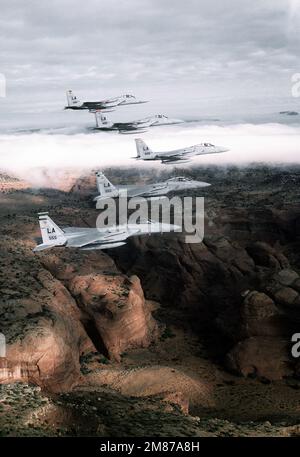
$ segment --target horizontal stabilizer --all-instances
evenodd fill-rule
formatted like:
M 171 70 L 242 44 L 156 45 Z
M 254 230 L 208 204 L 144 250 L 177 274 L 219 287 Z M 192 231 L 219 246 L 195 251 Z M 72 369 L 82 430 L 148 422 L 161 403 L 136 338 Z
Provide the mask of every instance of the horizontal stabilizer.
M 32 250 L 35 252 L 37 252 L 52 248 L 53 247 L 55 246 L 52 244 L 47 244 L 43 243 L 43 244 L 38 245 Z

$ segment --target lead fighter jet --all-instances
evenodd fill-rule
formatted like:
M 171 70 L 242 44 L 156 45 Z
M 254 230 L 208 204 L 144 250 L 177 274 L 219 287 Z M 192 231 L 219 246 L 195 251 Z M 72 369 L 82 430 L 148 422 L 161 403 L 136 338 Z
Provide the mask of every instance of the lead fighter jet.
M 128 185 L 114 186 L 106 177 L 103 173 L 98 171 L 96 174 L 97 187 L 100 194 L 93 199 L 96 201 L 96 208 L 98 202 L 111 198 L 118 198 L 125 197 L 129 198 L 134 197 L 162 197 L 171 192 L 203 188 L 211 185 L 208 183 L 199 181 L 191 180 L 185 177 L 174 177 L 169 179 L 164 182 L 160 182 L 152 184 L 140 185 Z
M 167 116 L 160 114 L 137 120 L 130 122 L 124 122 L 114 123 L 108 119 L 108 117 L 99 110 L 95 110 L 96 128 L 97 130 L 108 131 L 118 131 L 121 133 L 130 133 L 139 130 L 144 132 L 149 127 L 164 125 L 170 125 L 174 124 L 183 123 L 184 121 L 177 119 L 168 118 Z
M 227 152 L 228 149 L 221 147 L 216 146 L 210 143 L 203 143 L 181 149 L 171 151 L 157 152 L 152 151 L 146 144 L 142 139 L 135 139 L 137 152 L 137 156 L 134 158 L 141 160 L 161 160 L 161 163 L 177 163 L 189 161 L 191 157 L 199 155 L 220 153 Z
M 81 102 L 72 91 L 73 90 L 68 90 L 66 94 L 67 96 L 67 101 L 68 105 L 64 109 L 81 110 L 87 110 L 91 111 L 100 110 L 107 110 L 111 111 L 114 107 L 133 104 L 137 104 L 146 103 L 146 101 L 139 100 L 133 95 L 128 94 L 122 95 L 117 97 L 99 101 L 91 102 Z
M 61 228 L 56 225 L 47 213 L 39 213 L 39 221 L 42 238 L 43 243 L 36 246 L 32 251 L 36 252 L 52 248 L 56 246 L 63 246 L 73 248 L 78 248 L 82 250 L 91 250 L 115 248 L 124 245 L 129 237 L 145 234 L 169 232 L 178 228 L 178 226 L 157 222 L 149 221 L 145 223 L 135 224 L 127 224 L 104 228 L 85 228 L 71 227 Z

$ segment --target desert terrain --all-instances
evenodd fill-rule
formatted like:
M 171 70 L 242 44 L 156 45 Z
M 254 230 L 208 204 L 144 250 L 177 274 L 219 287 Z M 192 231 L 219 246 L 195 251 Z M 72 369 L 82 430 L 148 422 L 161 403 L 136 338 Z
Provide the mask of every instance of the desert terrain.
M 300 167 L 253 164 L 246 167 L 203 167 L 168 170 L 159 173 L 150 169 L 109 168 L 104 172 L 116 184 L 156 182 L 177 174 L 209 182 L 211 186 L 200 191 L 205 198 L 205 238 L 201 244 L 185 244 L 181 234 L 143 236 L 130 239 L 126 246 L 104 251 L 85 252 L 74 249 L 56 248 L 38 253 L 32 251 L 40 235 L 37 213 L 46 210 L 59 226 L 93 227 L 98 213 L 91 199 L 97 194 L 93 169 L 80 173 L 67 170 L 47 186 L 38 188 L 26 181 L 1 171 L 0 188 L 0 330 L 6 337 L 6 357 L 0 358 L 0 435 L 8 436 L 300 436 L 300 360 L 291 356 L 291 336 L 300 330 Z

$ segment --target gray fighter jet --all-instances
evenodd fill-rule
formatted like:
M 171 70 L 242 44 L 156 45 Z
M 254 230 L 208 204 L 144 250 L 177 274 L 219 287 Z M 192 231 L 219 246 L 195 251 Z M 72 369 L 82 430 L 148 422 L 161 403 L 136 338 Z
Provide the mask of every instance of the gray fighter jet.
M 170 118 L 164 115 L 160 114 L 141 119 L 128 122 L 119 122 L 115 123 L 110 120 L 107 115 L 100 110 L 95 110 L 96 128 L 97 130 L 106 131 L 117 131 L 120 133 L 133 133 L 138 130 L 140 134 L 146 131 L 148 127 L 162 126 L 177 124 L 185 122 L 179 119 Z
M 174 231 L 178 226 L 158 222 L 148 221 L 146 223 L 134 224 L 125 224 L 117 226 L 102 228 L 85 228 L 71 227 L 61 228 L 57 226 L 49 216 L 47 212 L 43 213 L 39 213 L 39 221 L 42 238 L 43 243 L 38 245 L 34 248 L 34 252 L 40 251 L 58 246 L 62 246 L 84 250 L 106 249 L 115 248 L 124 245 L 129 237 L 155 233 L 162 233 Z
M 184 177 L 174 177 L 162 182 L 158 182 L 153 184 L 139 185 L 126 185 L 116 186 L 111 183 L 102 172 L 97 171 L 96 174 L 97 187 L 100 194 L 93 199 L 97 202 L 96 207 L 98 202 L 109 198 L 134 197 L 155 197 L 153 198 L 166 196 L 168 193 L 201 188 L 209 186 L 211 185 L 205 182 L 197 181 Z
M 127 94 L 112 98 L 99 101 L 91 102 L 81 102 L 75 95 L 72 90 L 68 90 L 66 94 L 67 96 L 67 101 L 68 105 L 64 109 L 79 110 L 88 110 L 95 113 L 95 110 L 111 111 L 114 108 L 118 106 L 122 106 L 126 105 L 146 103 L 148 101 L 139 100 L 133 95 Z
M 146 144 L 142 139 L 135 139 L 137 152 L 137 156 L 135 158 L 139 160 L 159 160 L 163 163 L 172 163 L 172 164 L 189 161 L 193 156 L 208 154 L 211 154 L 227 152 L 228 150 L 227 148 L 216 146 L 210 143 L 203 143 L 195 145 L 181 149 L 171 151 L 157 152 L 152 151 Z

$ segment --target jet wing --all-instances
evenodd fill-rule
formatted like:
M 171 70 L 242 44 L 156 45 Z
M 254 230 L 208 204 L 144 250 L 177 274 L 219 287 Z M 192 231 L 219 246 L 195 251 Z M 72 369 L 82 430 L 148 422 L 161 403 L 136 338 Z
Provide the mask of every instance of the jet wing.
M 189 162 L 190 158 L 186 157 L 171 157 L 169 158 L 161 158 L 161 163 L 165 163 L 166 164 L 170 163 L 174 164 L 181 163 Z
M 87 233 L 83 235 L 76 236 L 68 239 L 68 246 L 73 247 L 83 247 L 95 243 L 99 244 L 104 243 L 116 241 L 120 241 L 125 239 L 128 237 L 128 233 L 126 230 L 122 231 L 114 230 L 116 231 L 104 232 L 99 231 L 91 233 Z
M 126 244 L 126 242 L 111 242 L 113 243 L 102 244 L 98 246 L 96 245 L 91 245 L 84 247 L 81 248 L 81 249 L 86 251 L 91 250 L 97 250 L 110 249 L 122 246 Z
M 114 108 L 117 106 L 117 102 L 109 101 L 100 101 L 98 102 L 84 102 L 82 105 L 82 107 L 84 107 L 90 111 L 92 112 L 95 110 L 99 110 L 109 112 L 109 108 Z M 115 110 L 110 110 L 113 111 Z
M 159 154 L 158 153 L 157 158 L 161 159 L 164 163 L 179 161 L 177 162 L 184 161 L 185 158 L 186 159 L 185 161 L 189 160 L 189 158 L 195 155 L 199 155 L 212 154 L 216 152 L 215 150 L 209 150 L 199 143 L 198 145 L 191 146 L 186 148 L 172 151 L 165 153 Z
M 102 102 L 85 102 L 81 105 L 84 106 L 90 109 L 97 109 L 95 108 L 102 109 L 100 108 L 104 107 Z
M 116 97 L 117 98 L 113 98 L 100 101 L 102 102 L 97 102 L 100 104 L 104 107 L 110 108 L 111 107 L 116 107 L 120 102 L 120 98 Z
M 101 103 L 109 104 L 110 103 L 116 103 L 120 100 L 119 99 L 118 97 L 114 97 L 116 98 L 111 98 L 102 100 Z
M 133 123 L 120 124 L 118 128 L 121 130 L 137 130 L 145 127 L 144 125 L 140 125 L 140 124 L 136 122 L 131 122 Z
M 135 121 L 121 124 L 115 124 L 118 129 L 119 129 L 120 133 L 125 133 L 133 131 L 138 131 L 141 133 L 145 132 L 147 127 L 149 127 L 151 123 L 140 120 L 142 121 Z
M 151 196 L 151 195 L 155 196 L 158 191 L 168 190 L 168 186 L 164 183 L 160 184 L 147 184 L 136 186 L 138 185 L 119 186 L 120 197 L 122 197 L 122 193 L 126 192 L 127 196 L 127 197 L 132 198 L 130 197 L 147 196 Z
M 158 153 L 157 158 L 161 159 L 162 163 L 173 162 L 182 162 L 190 160 L 188 159 L 194 154 L 190 151 L 186 150 L 179 150 L 177 151 L 173 151 L 169 153 L 165 154 L 159 154 Z
M 160 195 L 168 193 L 170 189 L 167 187 L 169 186 L 164 183 L 163 183 L 159 185 L 154 184 L 145 186 L 143 191 L 142 194 L 143 195 L 148 197 Z
M 63 231 L 68 234 L 71 233 L 81 233 L 79 232 L 86 233 L 88 229 L 89 228 L 75 227 L 63 227 Z
M 138 131 L 139 133 L 143 133 L 147 132 L 147 130 L 141 127 L 140 128 L 128 129 L 123 130 L 119 130 L 119 133 L 122 134 L 133 134 Z
M 100 241 L 101 237 L 100 231 L 99 233 L 92 233 L 94 234 L 87 233 L 69 238 L 68 237 L 67 245 L 70 247 L 82 247 L 97 241 Z
M 136 121 L 133 123 L 141 128 L 142 127 L 148 127 L 153 123 L 149 120 L 137 120 L 139 121 Z

